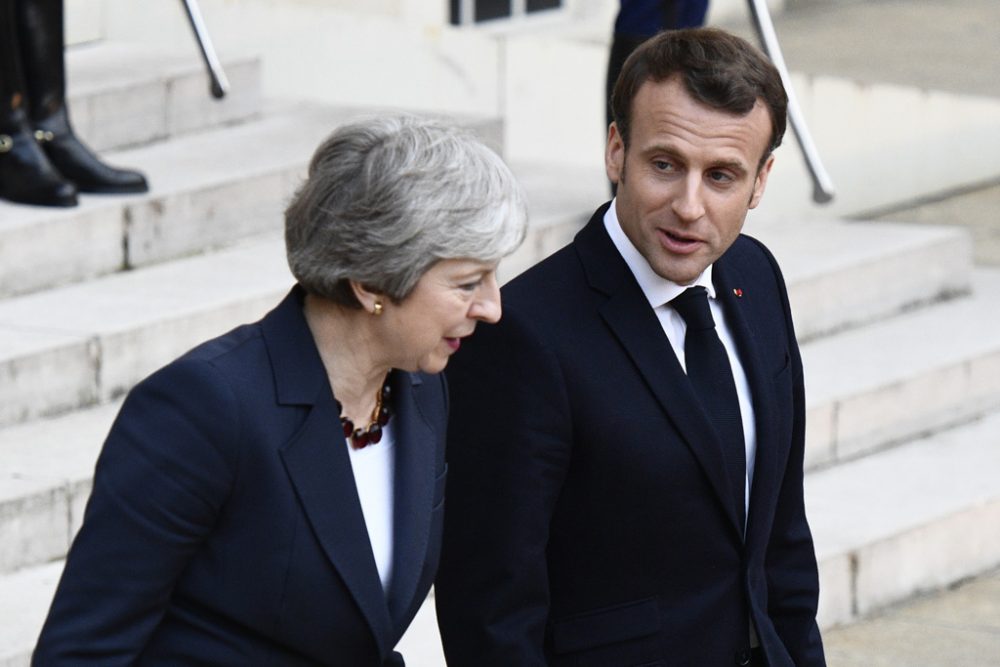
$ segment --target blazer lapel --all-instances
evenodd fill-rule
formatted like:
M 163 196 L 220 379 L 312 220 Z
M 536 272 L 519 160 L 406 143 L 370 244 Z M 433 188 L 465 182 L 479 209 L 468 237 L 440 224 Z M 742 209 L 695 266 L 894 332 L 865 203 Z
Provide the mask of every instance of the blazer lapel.
M 713 267 L 713 278 L 718 298 L 722 305 L 738 351 L 750 387 L 755 419 L 756 437 L 756 453 L 747 528 L 747 541 L 756 518 L 764 508 L 763 490 L 772 490 L 778 488 L 776 457 L 776 403 L 773 387 L 760 355 L 760 344 L 767 344 L 758 326 L 747 313 L 752 310 L 752 301 L 761 295 L 743 292 L 744 277 L 735 264 L 724 256 Z M 737 298 L 735 290 L 742 295 Z
M 394 623 L 398 626 L 410 607 L 418 585 L 428 548 L 435 478 L 435 446 L 444 435 L 434 433 L 419 409 L 418 402 L 421 380 L 417 374 L 395 371 L 392 383 L 394 416 L 393 422 L 396 456 L 394 514 L 393 570 L 389 598 L 389 609 Z
M 280 455 L 310 524 L 327 557 L 340 575 L 371 628 L 380 646 L 386 649 L 392 646 L 393 640 L 388 609 L 372 552 L 348 453 L 343 441 L 338 411 L 317 350 L 302 313 L 303 294 L 296 288 L 262 323 L 274 374 L 279 403 L 287 405 L 310 405 L 309 413 L 298 432 L 280 450 Z
M 610 296 L 600 309 L 601 315 L 632 359 L 638 371 L 704 471 L 735 531 L 742 536 L 743 530 L 736 512 L 736 504 L 726 478 L 721 442 L 700 404 L 656 316 L 624 261 L 607 235 L 603 225 L 604 206 L 596 213 L 586 228 L 577 235 L 575 242 L 591 286 Z

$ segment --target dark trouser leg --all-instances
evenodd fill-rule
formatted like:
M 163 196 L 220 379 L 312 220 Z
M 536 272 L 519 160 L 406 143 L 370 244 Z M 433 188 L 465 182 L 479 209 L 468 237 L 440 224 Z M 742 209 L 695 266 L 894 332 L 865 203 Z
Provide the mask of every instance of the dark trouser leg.
M 51 163 L 82 192 L 103 193 L 131 193 L 148 191 L 145 177 L 137 171 L 114 168 L 100 161 L 94 153 L 77 138 L 70 123 L 66 98 L 62 0 L 12 0 L 16 8 L 16 24 L 21 38 L 19 42 L 21 59 L 23 64 L 31 122 Z
M 18 47 L 18 34 L 14 19 L 14 0 L 0 0 L 0 198 L 21 203 L 54 206 L 72 206 L 76 204 L 76 188 L 64 179 L 53 167 L 33 135 L 25 108 L 26 104 L 23 74 Z

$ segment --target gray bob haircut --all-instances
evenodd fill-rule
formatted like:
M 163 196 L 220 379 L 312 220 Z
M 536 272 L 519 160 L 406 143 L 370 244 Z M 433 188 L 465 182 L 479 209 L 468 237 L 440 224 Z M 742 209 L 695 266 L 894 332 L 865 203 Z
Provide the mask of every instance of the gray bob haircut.
M 527 225 L 526 201 L 521 188 L 502 159 L 469 132 L 426 119 L 409 116 L 389 116 L 355 121 L 338 128 L 318 147 L 311 161 L 307 179 L 294 195 L 285 213 L 285 240 L 290 271 L 306 291 L 347 306 L 360 307 L 349 284 L 350 279 L 397 302 L 409 295 L 424 272 L 441 259 L 462 258 L 494 262 L 516 250 L 525 237 Z

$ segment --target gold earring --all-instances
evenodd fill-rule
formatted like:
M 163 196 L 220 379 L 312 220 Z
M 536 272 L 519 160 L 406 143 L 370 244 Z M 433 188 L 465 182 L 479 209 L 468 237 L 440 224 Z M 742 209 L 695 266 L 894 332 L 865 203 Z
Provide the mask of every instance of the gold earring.
M 383 310 L 383 305 L 381 301 L 375 300 L 373 307 L 373 312 L 372 310 L 373 315 L 378 316 L 382 314 Z

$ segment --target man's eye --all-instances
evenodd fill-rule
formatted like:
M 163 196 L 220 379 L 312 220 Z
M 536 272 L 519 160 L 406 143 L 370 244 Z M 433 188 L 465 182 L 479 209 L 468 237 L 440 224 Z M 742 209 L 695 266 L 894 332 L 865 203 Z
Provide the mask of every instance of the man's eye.
M 660 171 L 669 171 L 673 169 L 673 165 L 669 161 L 657 160 L 653 162 L 655 168 Z
M 728 173 L 723 171 L 713 171 L 709 173 L 709 179 L 716 183 L 727 183 L 733 180 L 732 176 Z

